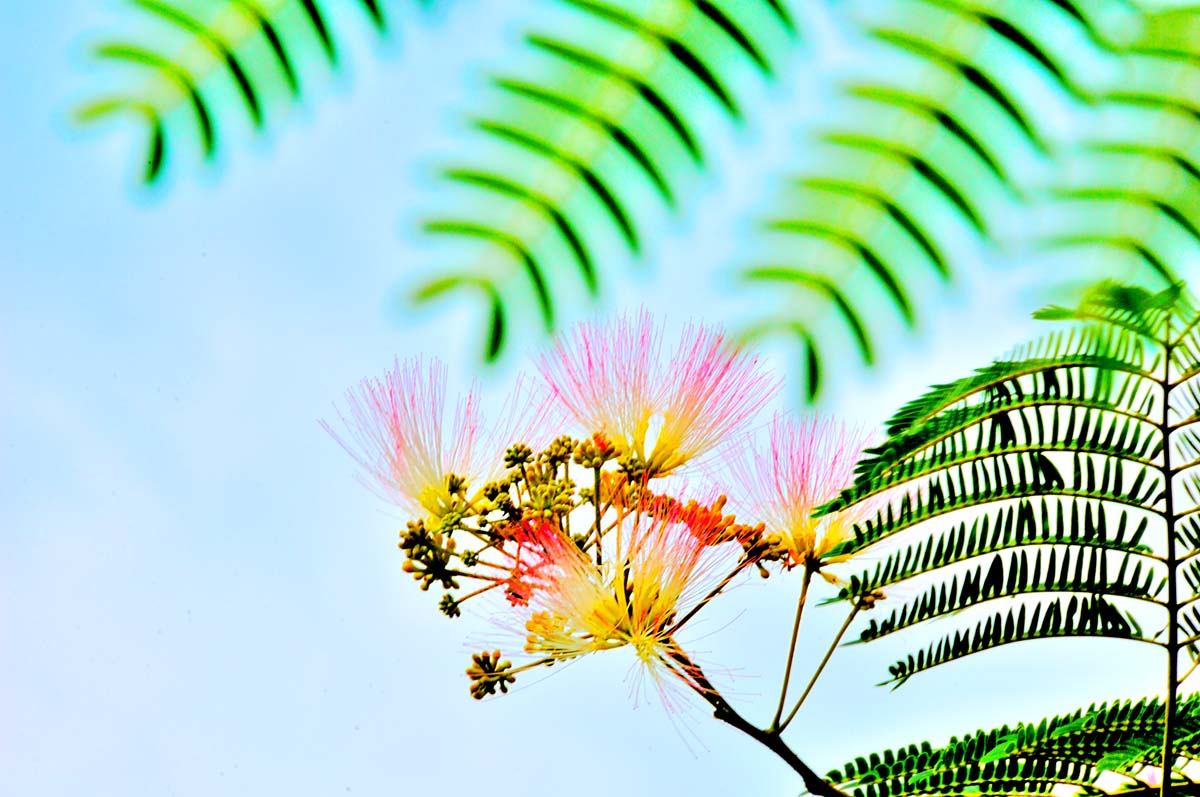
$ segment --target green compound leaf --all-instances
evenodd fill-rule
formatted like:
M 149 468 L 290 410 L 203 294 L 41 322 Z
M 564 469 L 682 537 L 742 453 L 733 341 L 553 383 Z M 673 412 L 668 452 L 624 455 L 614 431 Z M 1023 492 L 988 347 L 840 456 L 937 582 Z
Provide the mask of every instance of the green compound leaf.
M 698 118 L 715 108 L 735 124 L 749 116 L 735 79 L 747 66 L 763 80 L 772 80 L 795 39 L 795 25 L 784 3 L 774 0 L 686 0 L 676 3 L 636 3 L 619 0 L 559 0 L 579 21 L 575 29 L 529 32 L 523 41 L 540 72 L 494 74 L 490 81 L 503 103 L 494 113 L 473 117 L 471 124 L 495 155 L 471 158 L 443 170 L 444 177 L 466 193 L 453 212 L 432 220 L 425 228 L 436 233 L 492 242 L 474 264 L 453 270 L 466 284 L 483 279 L 493 286 L 502 303 L 519 307 L 508 315 L 538 317 L 544 330 L 553 330 L 559 303 L 601 295 L 606 281 L 599 251 L 613 239 L 633 256 L 641 253 L 651 232 L 635 195 L 646 189 L 668 210 L 682 210 L 681 182 L 708 163 Z M 496 358 L 502 349 L 488 343 L 488 358 Z M 531 302 L 537 313 L 523 312 Z
M 228 114 L 242 113 L 253 129 L 262 131 L 270 121 L 269 112 L 275 98 L 294 103 L 303 97 L 303 76 L 310 60 L 324 60 L 327 68 L 337 68 L 339 54 L 328 12 L 315 0 L 222 0 L 204 5 L 180 0 L 128 0 L 135 9 L 163 26 L 162 43 L 114 38 L 95 45 L 94 54 L 102 61 L 129 64 L 145 73 L 140 81 L 82 104 L 75 112 L 76 121 L 88 125 L 116 116 L 136 116 L 150 127 L 143 181 L 152 184 L 162 176 L 168 160 L 169 119 L 180 106 L 187 106 L 204 159 L 212 160 L 218 152 L 220 126 Z M 380 36 L 387 31 L 382 5 L 376 0 L 362 0 L 356 3 Z M 236 108 L 229 108 L 218 96 L 224 85 L 233 89 Z
M 893 797 L 979 793 L 993 795 L 1026 795 L 1049 794 L 1057 787 L 1074 787 L 1089 795 L 1121 794 L 1148 797 L 1159 793 L 1154 768 L 1161 753 L 1165 711 L 1159 698 L 1094 705 L 1062 716 L 970 733 L 937 747 L 928 742 L 858 757 L 828 775 L 829 780 L 855 797 Z M 1195 795 L 1200 785 L 1180 773 L 1185 765 L 1200 760 L 1200 699 L 1192 695 L 1179 703 L 1175 717 L 1174 748 L 1180 758 L 1171 794 Z
M 889 683 L 899 687 L 912 676 L 986 650 L 1016 642 L 1059 637 L 1105 637 L 1137 641 L 1195 657 L 1200 636 L 1200 568 L 1192 554 L 1200 550 L 1200 436 L 1191 426 L 1200 419 L 1196 336 L 1200 313 L 1179 284 L 1158 292 L 1107 282 L 1095 286 L 1077 308 L 1049 307 L 1036 316 L 1069 325 L 964 378 L 936 386 L 901 408 L 887 424 L 889 439 L 865 452 L 851 484 L 817 512 L 827 514 L 858 507 L 864 517 L 831 555 L 851 557 L 890 542 L 874 568 L 849 576 L 835 600 L 855 602 L 880 591 L 899 596 L 894 607 L 871 617 L 853 644 L 868 643 L 937 620 L 945 633 L 891 665 Z

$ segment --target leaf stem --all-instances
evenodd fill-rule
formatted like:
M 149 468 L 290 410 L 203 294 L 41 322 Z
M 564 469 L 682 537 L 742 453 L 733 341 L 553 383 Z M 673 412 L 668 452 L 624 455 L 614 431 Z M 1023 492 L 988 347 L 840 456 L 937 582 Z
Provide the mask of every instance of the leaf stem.
M 1164 360 L 1162 386 L 1163 391 L 1161 421 L 1159 426 L 1162 437 L 1163 461 L 1162 470 L 1164 481 L 1163 491 L 1166 526 L 1168 635 L 1165 646 L 1168 658 L 1167 664 L 1162 757 L 1161 764 L 1163 775 L 1160 794 L 1165 797 L 1171 793 L 1172 773 L 1175 757 L 1173 735 L 1175 731 L 1177 691 L 1181 680 L 1178 676 L 1179 640 L 1178 615 L 1180 606 L 1177 589 L 1179 563 L 1176 550 L 1176 522 L 1193 510 L 1176 515 L 1174 508 L 1173 481 L 1174 473 L 1171 463 L 1171 426 L 1169 422 L 1171 382 L 1172 343 L 1164 344 Z M 1170 340 L 1170 318 L 1168 317 L 1166 338 Z
M 504 581 L 505 579 L 494 576 L 467 572 L 451 568 L 446 568 L 444 572 L 451 576 L 491 581 L 499 583 Z
M 507 674 L 512 675 L 522 672 L 544 665 L 554 663 L 555 659 L 552 657 L 545 657 L 535 661 L 529 662 L 523 665 L 507 670 Z
M 1196 670 L 1200 665 L 1200 659 L 1197 659 L 1192 665 L 1178 680 L 1178 685 L 1182 685 Z

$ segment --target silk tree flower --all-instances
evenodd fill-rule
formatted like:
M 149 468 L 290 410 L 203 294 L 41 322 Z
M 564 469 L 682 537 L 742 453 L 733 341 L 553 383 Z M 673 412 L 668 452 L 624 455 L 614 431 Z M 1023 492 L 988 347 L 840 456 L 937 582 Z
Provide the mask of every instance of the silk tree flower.
M 733 485 L 730 491 L 740 512 L 764 522 L 767 537 L 775 536 L 786 567 L 804 566 L 819 569 L 821 564 L 841 561 L 827 556 L 837 545 L 848 538 L 854 524 L 866 511 L 841 512 L 819 518 L 813 518 L 814 509 L 835 497 L 843 486 L 851 482 L 861 450 L 868 442 L 868 433 L 826 417 L 814 416 L 796 418 L 776 414 L 770 428 L 769 445 L 763 449 L 745 442 L 726 448 L 724 461 Z
M 729 341 L 721 331 L 698 325 L 687 326 L 670 358 L 663 355 L 662 333 L 645 310 L 635 318 L 621 317 L 610 323 L 582 324 L 541 358 L 538 367 L 555 397 L 589 434 L 598 433 L 611 443 L 619 455 L 636 454 L 650 476 L 662 476 L 713 450 L 724 438 L 740 433 L 778 389 L 779 383 L 764 370 L 757 359 Z
M 723 527 L 715 523 L 705 531 L 676 512 L 656 515 L 636 514 L 621 522 L 605 540 L 606 552 L 599 566 L 583 550 L 549 523 L 532 530 L 543 553 L 536 575 L 537 585 L 528 604 L 532 612 L 525 624 L 526 637 L 525 652 L 548 664 L 606 650 L 630 648 L 646 670 L 657 678 L 677 647 L 673 636 L 708 597 L 715 583 L 714 572 L 727 558 L 722 548 L 715 546 Z
M 561 547 L 546 543 L 553 538 L 561 537 L 562 533 L 553 521 L 536 517 L 522 520 L 504 530 L 505 544 L 496 547 L 499 556 L 504 557 L 501 569 L 507 574 L 500 583 L 504 588 L 505 597 L 512 606 L 528 606 L 533 593 L 546 582 L 542 572 L 553 566 L 557 556 L 561 556 Z M 578 550 L 572 542 L 571 547 Z
M 514 442 L 538 444 L 548 438 L 548 396 L 529 380 L 521 376 L 495 418 L 485 419 L 477 385 L 449 411 L 446 399 L 447 368 L 441 362 L 416 359 L 397 363 L 381 379 L 366 379 L 346 393 L 346 412 L 337 411 L 347 434 L 341 436 L 325 421 L 322 425 L 361 467 L 360 480 L 379 495 L 417 516 L 441 517 L 469 487 L 479 488 L 504 473 L 502 451 Z

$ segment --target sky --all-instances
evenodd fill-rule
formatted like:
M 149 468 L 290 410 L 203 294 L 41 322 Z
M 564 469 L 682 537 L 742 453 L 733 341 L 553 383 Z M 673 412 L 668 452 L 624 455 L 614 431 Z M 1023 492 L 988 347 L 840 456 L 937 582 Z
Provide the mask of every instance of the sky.
M 519 33 L 542 12 L 517 0 L 456 0 L 425 16 L 395 1 L 396 35 L 380 44 L 343 4 L 329 3 L 346 38 L 346 65 L 336 77 L 314 79 L 307 101 L 261 138 L 230 131 L 218 166 L 203 167 L 180 145 L 165 185 L 150 192 L 136 184 L 142 134 L 119 123 L 84 135 L 68 124 L 69 110 L 107 78 L 86 53 L 100 35 L 122 30 L 132 12 L 120 2 L 61 1 L 0 8 L 0 46 L 9 63 L 0 76 L 0 531 L 0 793 L 16 795 L 394 795 L 486 791 L 489 795 L 796 794 L 801 787 L 787 767 L 698 708 L 674 717 L 636 691 L 628 657 L 598 656 L 522 682 L 502 700 L 471 701 L 463 669 L 494 628 L 483 615 L 448 621 L 404 573 L 395 538 L 405 519 L 356 483 L 351 462 L 319 425 L 349 386 L 418 354 L 447 362 L 455 389 L 478 377 L 487 396 L 499 395 L 540 344 L 529 337 L 498 367 L 481 366 L 478 307 L 463 300 L 415 310 L 401 299 L 415 281 L 438 265 L 436 248 L 416 231 L 422 211 L 439 200 L 433 169 L 466 146 L 461 119 L 476 105 L 485 70 L 520 59 Z M 891 660 L 916 640 L 840 651 L 789 735 L 795 749 L 821 772 L 869 751 L 1156 690 L 1144 650 L 1091 642 L 1016 646 L 946 667 L 895 692 L 876 687 Z M 805 120 L 823 102 L 814 75 L 846 65 L 836 34 L 814 10 L 803 18 L 814 37 L 786 79 L 745 90 L 771 112 L 739 129 L 711 119 L 712 168 L 697 177 L 685 212 L 662 223 L 640 264 L 616 264 L 608 295 L 576 317 L 600 317 L 646 305 L 669 324 L 734 322 L 745 308 L 724 281 L 782 164 L 801 156 Z M 837 367 L 822 409 L 873 425 L 927 384 L 962 374 L 1035 333 L 1036 267 L 962 243 L 957 282 L 931 299 L 918 331 L 888 342 L 879 370 Z M 696 633 L 693 645 L 718 668 L 736 704 L 765 721 L 773 704 L 797 584 L 779 577 L 741 583 Z M 799 656 L 810 669 L 842 617 L 832 609 L 812 612 Z M 780 345 L 765 352 L 783 374 L 794 369 L 795 351 Z M 794 379 L 772 410 L 796 410 L 800 391 Z

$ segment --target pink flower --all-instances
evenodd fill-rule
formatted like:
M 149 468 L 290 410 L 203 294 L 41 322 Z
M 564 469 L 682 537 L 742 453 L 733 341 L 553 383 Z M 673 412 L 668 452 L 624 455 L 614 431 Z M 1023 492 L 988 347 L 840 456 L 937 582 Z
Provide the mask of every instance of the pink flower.
M 728 555 L 714 544 L 721 530 L 715 523 L 705 531 L 684 522 L 676 511 L 657 515 L 636 515 L 619 524 L 607 538 L 603 564 L 598 565 L 550 523 L 531 529 L 543 554 L 537 570 L 537 585 L 529 604 L 533 611 L 526 623 L 526 653 L 556 661 L 572 659 L 598 651 L 629 647 L 649 672 L 660 673 L 674 648 L 675 624 L 713 588 L 715 569 Z
M 324 420 L 321 425 L 340 443 L 362 468 L 365 483 L 382 497 L 415 514 L 441 516 L 468 487 L 478 488 L 502 474 L 505 448 L 516 441 L 538 446 L 550 436 L 545 424 L 549 401 L 521 377 L 492 424 L 485 421 L 476 388 L 457 401 L 452 414 L 448 413 L 446 398 L 446 367 L 439 362 L 412 360 L 397 364 L 380 379 L 366 379 L 346 394 L 347 413 L 338 412 L 347 436 L 341 436 Z M 466 481 L 461 485 L 451 485 L 449 475 Z
M 561 537 L 562 533 L 552 521 L 540 518 L 528 518 L 505 528 L 505 544 L 496 549 L 505 562 L 501 567 L 508 575 L 502 581 L 505 597 L 512 606 L 528 606 L 535 591 L 544 585 L 543 571 L 554 566 L 555 558 L 561 556 L 562 546 L 547 545 L 547 540 Z M 573 550 L 578 550 L 573 543 L 568 543 Z
M 847 538 L 855 520 L 862 516 L 863 511 L 848 511 L 816 519 L 812 517 L 814 509 L 835 497 L 838 491 L 850 483 L 861 451 L 869 439 L 865 431 L 853 428 L 827 417 L 812 416 L 799 419 L 776 415 L 771 425 L 769 446 L 765 451 L 748 441 L 728 449 L 728 466 L 735 488 L 730 491 L 731 500 L 736 501 L 740 514 L 764 522 L 767 535 L 777 535 L 787 555 L 787 565 L 816 564 L 838 544 Z
M 693 325 L 687 326 L 674 353 L 667 359 L 662 354 L 661 333 L 645 310 L 634 319 L 622 317 L 608 324 L 583 324 L 543 356 L 538 366 L 553 393 L 587 433 L 602 433 L 621 454 L 634 453 L 644 462 L 650 475 L 663 475 L 712 450 L 722 440 L 741 431 L 778 389 L 778 382 L 769 376 L 756 359 L 729 341 L 719 330 Z

